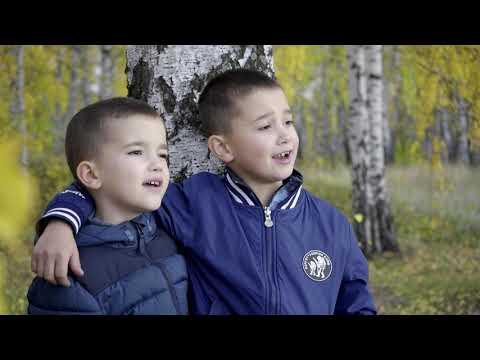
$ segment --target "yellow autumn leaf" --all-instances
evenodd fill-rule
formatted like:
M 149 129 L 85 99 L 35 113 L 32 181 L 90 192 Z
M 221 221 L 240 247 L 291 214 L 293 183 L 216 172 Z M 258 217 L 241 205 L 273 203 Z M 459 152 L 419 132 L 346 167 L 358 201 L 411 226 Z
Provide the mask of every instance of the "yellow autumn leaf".
M 355 213 L 354 218 L 358 223 L 362 223 L 364 219 L 364 218 L 363 214 L 356 214 Z

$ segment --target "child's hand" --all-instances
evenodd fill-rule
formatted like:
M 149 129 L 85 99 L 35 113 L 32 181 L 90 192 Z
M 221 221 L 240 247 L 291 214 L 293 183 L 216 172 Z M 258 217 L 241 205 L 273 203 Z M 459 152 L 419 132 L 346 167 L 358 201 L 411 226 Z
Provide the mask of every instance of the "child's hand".
M 70 226 L 64 221 L 54 219 L 49 222 L 46 228 L 41 236 L 38 240 L 33 250 L 31 264 L 31 270 L 40 277 L 53 284 L 57 285 L 70 286 L 70 282 L 67 276 L 69 266 L 73 273 L 77 276 L 83 276 L 83 271 L 80 263 L 78 249 Z

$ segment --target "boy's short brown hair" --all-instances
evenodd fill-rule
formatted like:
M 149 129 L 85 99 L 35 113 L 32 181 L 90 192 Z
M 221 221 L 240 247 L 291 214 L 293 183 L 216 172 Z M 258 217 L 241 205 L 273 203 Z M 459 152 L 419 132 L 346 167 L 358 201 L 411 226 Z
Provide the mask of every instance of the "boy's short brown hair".
M 142 115 L 156 117 L 163 121 L 154 108 L 142 101 L 131 98 L 123 97 L 118 97 L 100 101 L 85 107 L 73 116 L 67 127 L 65 141 L 65 152 L 68 165 L 73 176 L 77 179 L 76 170 L 80 162 L 94 158 L 101 150 L 101 146 L 106 140 L 106 130 L 110 121 L 136 115 Z
M 199 117 L 203 132 L 207 137 L 214 134 L 227 134 L 231 129 L 231 121 L 239 112 L 237 101 L 240 98 L 250 94 L 255 90 L 264 89 L 281 88 L 278 82 L 267 75 L 259 71 L 244 69 L 233 69 L 225 72 L 215 77 L 207 84 L 199 98 Z

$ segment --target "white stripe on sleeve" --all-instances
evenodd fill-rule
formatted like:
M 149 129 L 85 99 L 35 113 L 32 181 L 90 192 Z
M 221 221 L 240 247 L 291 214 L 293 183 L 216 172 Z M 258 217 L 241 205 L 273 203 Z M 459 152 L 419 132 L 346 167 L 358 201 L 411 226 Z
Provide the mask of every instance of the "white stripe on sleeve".
M 72 215 L 76 218 L 78 225 L 82 224 L 80 218 L 77 213 L 70 209 L 66 208 L 55 208 L 50 210 L 44 215 L 46 215 L 52 211 L 59 211 L 68 213 Z
M 52 211 L 54 210 L 50 211 L 41 218 L 45 218 L 48 217 L 52 215 L 58 215 L 64 217 L 69 220 L 74 225 L 75 229 L 75 233 L 77 234 L 79 230 L 79 224 L 75 218 L 68 214 L 64 212 L 60 211 Z

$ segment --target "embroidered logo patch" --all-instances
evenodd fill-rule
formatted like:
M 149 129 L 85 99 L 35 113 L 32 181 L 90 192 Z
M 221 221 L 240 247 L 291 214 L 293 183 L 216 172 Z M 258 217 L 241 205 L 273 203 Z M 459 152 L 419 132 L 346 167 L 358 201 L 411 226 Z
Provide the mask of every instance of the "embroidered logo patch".
M 331 260 L 328 255 L 321 251 L 317 250 L 312 250 L 305 254 L 303 261 L 303 269 L 306 275 L 311 279 L 318 282 L 324 281 L 330 277 L 332 270 L 332 264 Z

